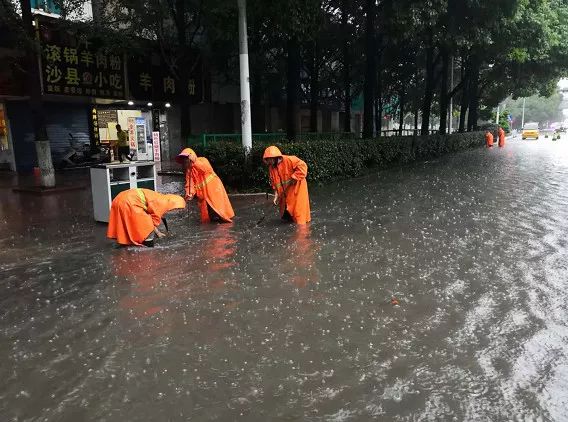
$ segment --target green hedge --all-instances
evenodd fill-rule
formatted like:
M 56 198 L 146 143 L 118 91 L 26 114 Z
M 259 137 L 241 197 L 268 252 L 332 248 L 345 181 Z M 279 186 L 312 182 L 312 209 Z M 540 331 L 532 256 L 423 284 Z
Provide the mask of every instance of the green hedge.
M 308 164 L 308 180 L 313 183 L 320 184 L 334 180 L 359 176 L 372 169 L 440 156 L 444 154 L 477 147 L 484 145 L 484 132 L 470 132 L 461 134 L 443 135 L 433 135 L 425 137 L 392 137 L 372 139 L 321 140 L 309 142 L 278 144 L 284 155 L 297 155 Z M 245 191 L 266 191 L 268 187 L 267 169 L 262 165 L 262 154 L 267 144 L 257 144 L 253 146 L 250 160 L 246 163 L 242 146 L 234 142 L 218 142 L 209 144 L 206 148 L 194 147 L 197 153 L 208 158 L 219 176 L 230 190 Z

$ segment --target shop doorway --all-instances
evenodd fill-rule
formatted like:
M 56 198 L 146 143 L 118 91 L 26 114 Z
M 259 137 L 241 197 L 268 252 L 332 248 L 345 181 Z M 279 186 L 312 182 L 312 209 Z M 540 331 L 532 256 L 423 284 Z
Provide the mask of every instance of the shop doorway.
M 9 128 L 7 113 L 4 104 L 0 103 L 0 170 L 5 170 L 16 171 L 15 160 L 13 145 Z
M 133 159 L 139 161 L 151 161 L 155 160 L 152 131 L 153 127 L 152 120 L 152 113 L 150 110 L 130 109 L 123 109 L 99 106 L 94 108 L 93 115 L 95 119 L 93 126 L 95 142 L 99 142 L 101 146 L 110 148 L 114 151 L 113 156 L 115 160 L 118 158 L 116 145 L 118 140 L 116 125 L 120 125 L 128 134 L 130 149 L 133 154 Z M 159 136 L 157 140 L 159 143 Z

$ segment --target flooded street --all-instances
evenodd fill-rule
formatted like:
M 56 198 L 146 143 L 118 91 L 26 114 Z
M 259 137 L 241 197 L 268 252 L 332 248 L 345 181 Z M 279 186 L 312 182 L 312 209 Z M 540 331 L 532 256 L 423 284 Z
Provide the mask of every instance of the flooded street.
M 310 186 L 313 222 L 306 227 L 282 224 L 270 203 L 235 200 L 235 224 L 199 226 L 196 207 L 168 218 L 172 235 L 153 249 L 119 248 L 105 238 L 106 226 L 94 223 L 89 190 L 39 197 L 12 193 L 6 183 L 0 187 L 0 421 L 442 421 L 568 420 L 568 140 L 509 141 L 505 149 L 474 150 L 323 187 Z

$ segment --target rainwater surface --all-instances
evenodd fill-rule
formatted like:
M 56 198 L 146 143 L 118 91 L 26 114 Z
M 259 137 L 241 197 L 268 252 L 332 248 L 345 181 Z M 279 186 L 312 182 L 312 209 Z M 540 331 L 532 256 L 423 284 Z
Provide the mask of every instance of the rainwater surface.
M 388 170 L 363 178 L 310 187 L 313 223 L 304 227 L 281 223 L 273 206 L 265 200 L 235 199 L 236 217 L 233 224 L 201 226 L 195 209 L 175 213 L 168 219 L 171 233 L 154 248 L 119 248 L 105 238 L 106 226 L 93 222 L 89 190 L 40 197 L 13 194 L 6 183 L 0 187 L 0 421 L 453 421 L 568 421 L 568 140 L 512 141 L 503 149 L 478 149 Z M 162 191 L 179 192 L 182 182 L 165 180 Z

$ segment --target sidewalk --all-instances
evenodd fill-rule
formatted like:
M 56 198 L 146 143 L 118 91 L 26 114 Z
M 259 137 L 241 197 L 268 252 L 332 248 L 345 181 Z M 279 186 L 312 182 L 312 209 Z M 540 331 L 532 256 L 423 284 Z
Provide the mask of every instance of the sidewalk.
M 0 172 L 0 249 L 11 247 L 15 238 L 24 239 L 34 242 L 41 242 L 52 247 L 68 236 L 76 237 L 81 234 L 90 237 L 94 236 L 102 244 L 106 243 L 106 224 L 96 223 L 93 216 L 89 169 L 81 169 L 56 174 L 57 185 L 83 187 L 70 191 L 58 191 L 42 195 L 13 191 L 20 186 L 33 186 L 35 182 L 34 175 L 19 175 L 9 172 Z M 158 176 L 156 183 L 158 192 L 183 195 L 183 180 L 178 176 Z M 230 196 L 235 209 L 243 210 L 265 201 L 264 194 L 253 196 Z M 195 203 L 191 203 L 192 224 L 199 225 Z
M 176 175 L 183 176 L 183 170 L 182 166 L 173 160 L 171 161 L 163 161 L 159 163 L 156 163 L 156 169 L 158 174 L 163 175 Z

